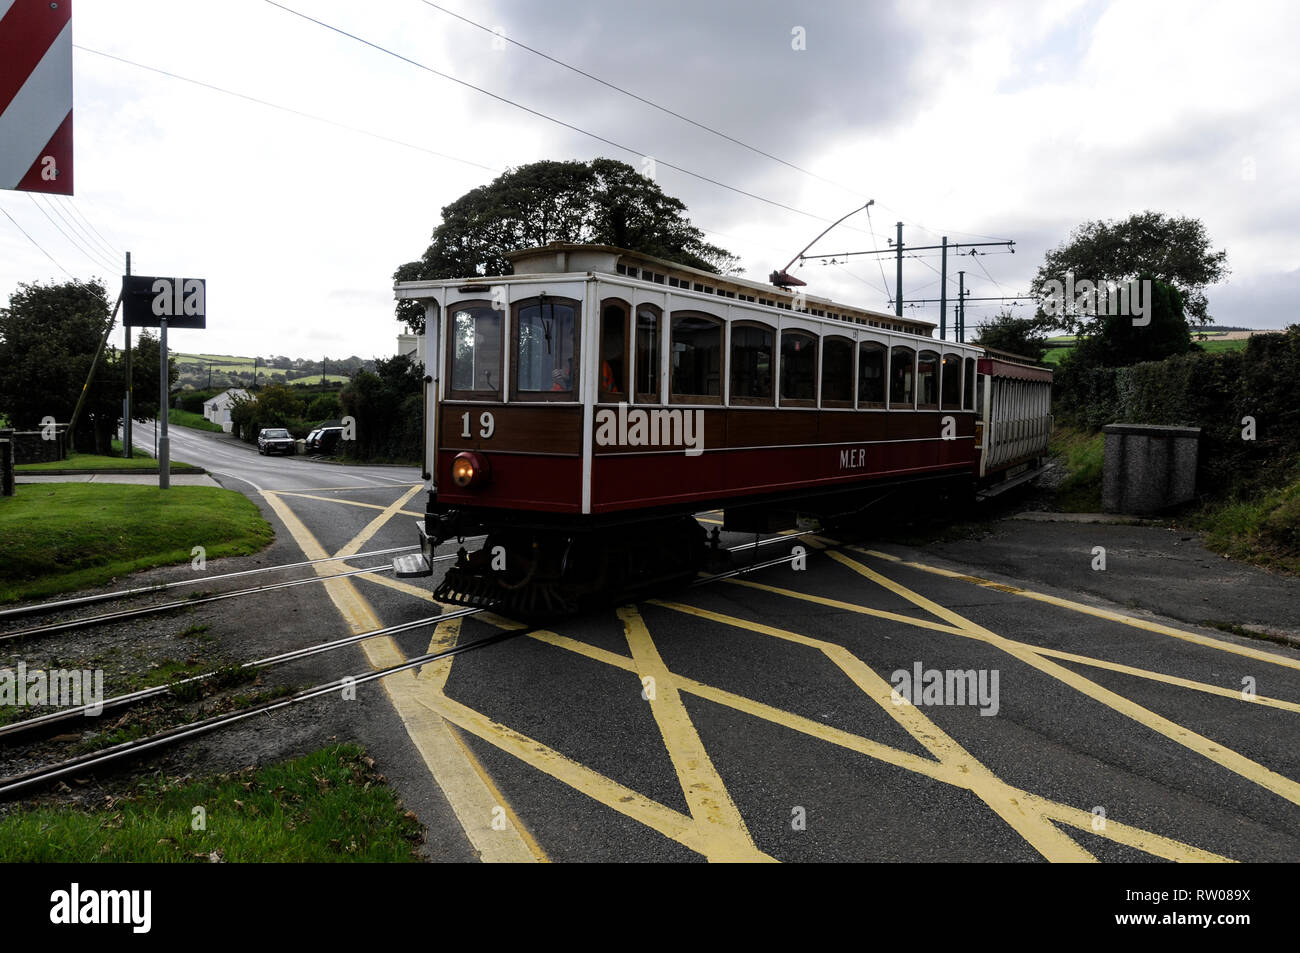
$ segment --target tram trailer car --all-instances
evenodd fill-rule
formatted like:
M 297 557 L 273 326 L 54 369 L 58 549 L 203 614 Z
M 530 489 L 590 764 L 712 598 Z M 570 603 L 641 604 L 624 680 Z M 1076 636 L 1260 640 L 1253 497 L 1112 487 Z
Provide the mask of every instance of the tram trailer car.
M 447 539 L 486 535 L 482 549 L 461 554 L 436 591 L 439 600 L 542 616 L 572 611 L 592 597 L 627 596 L 696 574 L 716 547 L 692 515 L 704 509 L 722 509 L 725 529 L 758 533 L 791 526 L 796 513 L 831 521 L 864 510 L 920 483 L 938 495 L 968 495 L 980 486 L 1033 473 L 1050 437 L 1050 370 L 975 346 L 935 340 L 932 323 L 835 303 L 794 290 L 713 274 L 616 247 L 558 243 L 514 252 L 511 275 L 397 283 L 395 296 L 424 305 L 426 518 L 420 526 L 421 553 L 394 561 L 399 576 L 430 576 L 433 547 Z

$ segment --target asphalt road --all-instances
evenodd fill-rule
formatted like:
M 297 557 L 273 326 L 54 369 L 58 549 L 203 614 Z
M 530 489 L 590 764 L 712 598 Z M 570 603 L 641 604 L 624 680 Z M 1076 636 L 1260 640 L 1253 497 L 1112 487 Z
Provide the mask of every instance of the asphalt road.
M 976 544 L 918 549 L 868 544 L 823 552 L 811 543 L 805 568 L 779 567 L 616 610 L 593 613 L 491 648 L 387 679 L 355 710 L 330 702 L 311 717 L 365 742 L 404 799 L 430 828 L 430 856 L 448 860 L 663 861 L 740 860 L 819 861 L 1300 860 L 1300 651 L 1147 612 L 1141 590 L 1160 593 L 1164 571 L 1195 590 L 1196 559 L 1162 568 L 1158 546 L 1134 547 L 1132 529 L 1021 523 L 1041 548 L 1088 554 L 1112 532 L 1124 566 L 1146 581 L 1110 589 L 1089 571 L 1088 586 L 1072 586 L 1069 576 L 998 560 Z M 173 456 L 208 467 L 223 484 L 247 492 L 278 527 L 273 562 L 410 544 L 423 502 L 417 472 L 412 468 L 344 467 L 295 458 L 266 458 L 228 440 L 177 429 Z M 256 641 L 281 648 L 435 614 L 432 579 L 357 577 L 292 592 L 293 615 L 271 611 Z M 323 678 L 359 665 L 377 667 L 509 626 L 508 620 L 482 615 L 367 643 L 349 659 L 319 663 Z M 1208 566 L 1200 592 L 1223 584 L 1221 567 Z M 1251 586 L 1252 575 L 1233 572 L 1232 586 Z M 1028 562 L 1024 547 L 1012 539 L 1005 548 Z

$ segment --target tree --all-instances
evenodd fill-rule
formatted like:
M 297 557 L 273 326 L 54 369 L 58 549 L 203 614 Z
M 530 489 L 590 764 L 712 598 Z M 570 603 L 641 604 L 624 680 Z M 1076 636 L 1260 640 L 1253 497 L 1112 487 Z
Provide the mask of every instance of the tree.
M 978 325 L 975 343 L 991 348 L 1008 352 L 1040 361 L 1046 349 L 1046 337 L 1036 320 L 1032 318 L 1017 318 L 1008 310 L 1004 310 L 991 319 Z
M 36 429 L 44 417 L 69 422 L 112 313 L 102 283 L 66 282 L 52 285 L 20 284 L 0 313 L 0 409 L 18 429 Z M 103 352 L 78 418 L 74 442 L 78 448 L 107 454 L 122 417 L 122 403 L 125 391 L 124 355 L 111 346 Z M 141 332 L 133 348 L 134 418 L 144 421 L 158 412 L 159 352 L 157 338 Z M 175 382 L 179 372 L 171 365 L 168 382 Z
M 401 265 L 394 274 L 395 281 L 425 280 L 511 273 L 505 254 L 518 249 L 555 242 L 610 244 L 719 274 L 738 274 L 739 260 L 728 251 L 704 241 L 702 232 L 685 217 L 686 206 L 631 166 L 615 160 L 600 158 L 587 162 L 540 161 L 508 171 L 489 184 L 474 189 L 442 209 L 442 219 L 421 259 Z M 423 333 L 424 311 L 416 302 L 404 301 L 397 304 L 397 316 L 413 333 Z
M 346 447 L 347 454 L 355 458 L 403 461 L 416 461 L 420 459 L 424 429 L 423 406 L 423 369 L 404 354 L 390 359 L 376 361 L 375 372 L 360 370 L 341 393 L 342 411 L 356 420 L 355 442 Z
M 1213 251 L 1203 223 L 1194 218 L 1169 216 L 1148 210 L 1121 221 L 1088 221 L 1074 230 L 1068 241 L 1047 252 L 1029 291 L 1042 302 L 1049 296 L 1049 281 L 1065 283 L 1067 274 L 1072 274 L 1075 282 L 1085 279 L 1094 282 L 1128 282 L 1143 273 L 1172 285 L 1179 292 L 1188 315 L 1200 325 L 1212 322 L 1203 289 L 1229 274 L 1226 250 Z M 1087 337 L 1099 332 L 1105 317 L 1087 314 L 1052 316 L 1040 307 L 1037 317 L 1041 327 L 1058 327 Z
M 1130 316 L 1110 315 L 1099 317 L 1101 324 L 1096 333 L 1079 341 L 1068 361 L 1094 366 L 1121 367 L 1149 361 L 1156 361 L 1192 350 L 1191 330 L 1185 316 L 1182 295 L 1172 284 L 1143 275 L 1138 280 L 1151 280 L 1152 293 L 1147 316 L 1149 323 L 1136 325 Z

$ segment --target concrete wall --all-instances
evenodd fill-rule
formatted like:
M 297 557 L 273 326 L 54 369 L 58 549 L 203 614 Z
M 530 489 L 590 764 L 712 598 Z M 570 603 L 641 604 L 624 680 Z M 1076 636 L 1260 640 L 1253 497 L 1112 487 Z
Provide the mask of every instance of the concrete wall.
M 1138 515 L 1150 515 L 1194 499 L 1200 428 L 1133 424 L 1111 424 L 1104 427 L 1105 441 L 1102 498 L 1104 512 Z
M 52 433 L 48 433 L 44 430 L 28 431 L 16 431 L 9 429 L 0 429 L 0 438 L 12 440 L 13 454 L 15 464 L 50 462 L 66 459 L 67 424 L 55 424 Z

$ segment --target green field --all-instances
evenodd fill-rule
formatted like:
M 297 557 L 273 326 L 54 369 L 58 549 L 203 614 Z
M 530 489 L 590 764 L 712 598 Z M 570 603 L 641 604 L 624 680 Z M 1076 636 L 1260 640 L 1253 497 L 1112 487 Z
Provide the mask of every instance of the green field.
M 0 603 L 38 598 L 55 593 L 97 586 L 128 573 L 158 566 L 190 562 L 195 546 L 203 546 L 207 558 L 251 554 L 271 543 L 275 533 L 255 505 L 240 493 L 215 487 L 175 486 L 165 490 L 146 485 L 83 483 L 23 484 L 14 497 L 0 498 Z
M 318 374 L 301 375 L 291 379 L 287 379 L 286 383 L 297 386 L 299 385 L 320 383 L 322 375 Z M 345 384 L 349 382 L 350 378 L 344 375 L 332 374 L 324 375 L 326 381 L 330 383 L 338 383 Z
M 221 425 L 213 423 L 202 415 L 179 409 L 170 409 L 169 414 L 169 423 L 203 431 L 220 433 L 224 432 Z
M 1193 341 L 1204 351 L 1209 353 L 1242 350 L 1247 346 L 1249 339 L 1215 340 L 1228 332 L 1218 332 L 1210 331 L 1206 333 L 1208 339 L 1203 341 L 1197 340 L 1198 335 L 1193 335 Z M 1049 346 L 1042 359 L 1045 363 L 1058 365 L 1073 348 L 1074 336 L 1062 335 L 1047 339 Z

